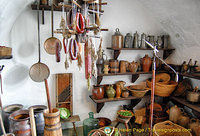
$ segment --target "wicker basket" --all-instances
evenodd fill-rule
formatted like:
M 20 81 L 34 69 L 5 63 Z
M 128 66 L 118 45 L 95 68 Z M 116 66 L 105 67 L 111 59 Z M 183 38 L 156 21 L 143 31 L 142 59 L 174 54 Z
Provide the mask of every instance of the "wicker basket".
M 129 90 L 132 94 L 132 96 L 138 97 L 142 97 L 150 90 L 146 89 L 144 90 Z
M 12 54 L 12 48 L 3 46 L 0 46 L 0 56 L 11 56 Z
M 155 95 L 161 96 L 162 97 L 166 97 L 170 96 L 170 95 L 175 89 L 178 84 L 177 82 L 171 81 L 167 83 L 155 83 Z M 147 86 L 151 88 L 152 82 L 151 83 L 148 79 L 146 82 L 147 82 Z
M 107 127 L 102 127 L 102 128 L 91 130 L 88 134 L 88 136 L 107 136 L 107 135 L 104 131 L 104 129 Z M 109 127 L 111 130 L 112 135 L 109 136 L 114 136 L 115 134 L 115 128 L 110 126 Z M 118 130 L 119 136 L 121 136 L 120 130 L 119 132 Z
M 192 135 L 189 130 L 188 130 L 183 127 L 173 123 L 170 121 L 163 121 L 165 122 L 161 122 L 154 125 L 153 130 L 153 136 L 192 136 Z
M 170 75 L 166 73 L 159 73 L 161 74 L 157 74 L 155 77 L 155 82 L 169 82 L 170 80 Z

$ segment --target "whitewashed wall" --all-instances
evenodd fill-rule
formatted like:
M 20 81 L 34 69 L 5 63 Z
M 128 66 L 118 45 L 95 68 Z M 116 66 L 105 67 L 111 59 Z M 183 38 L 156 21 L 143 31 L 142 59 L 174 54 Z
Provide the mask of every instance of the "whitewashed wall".
M 22 104 L 26 107 L 37 104 L 42 104 L 47 105 L 44 83 L 36 83 L 31 80 L 28 74 L 30 66 L 38 61 L 37 44 L 37 30 L 36 11 L 32 11 L 29 2 L 25 4 L 19 3 L 26 1 L 21 0 L 14 3 L 18 3 L 14 9 L 5 1 L 0 2 L 0 16 L 3 21 L 0 21 L 0 28 L 4 31 L 0 31 L 0 44 L 3 45 L 12 47 L 13 51 L 13 59 L 9 60 L 1 60 L 1 64 L 6 65 L 2 73 L 3 79 L 3 84 L 4 92 L 2 101 L 4 106 L 11 104 L 18 103 Z M 174 4 L 172 0 L 168 3 L 159 2 L 156 7 L 154 6 L 155 0 L 148 1 L 128 0 L 114 0 L 108 1 L 108 5 L 103 7 L 105 13 L 101 18 L 103 28 L 108 28 L 109 32 L 102 32 L 103 38 L 103 46 L 109 58 L 112 58 L 114 52 L 106 50 L 106 47 L 111 47 L 111 36 L 114 32 L 115 28 L 119 28 L 121 33 L 124 35 L 127 33 L 133 33 L 138 30 L 139 34 L 143 32 L 154 35 L 160 35 L 168 33 L 173 36 L 176 35 L 172 30 L 176 29 L 178 26 L 184 30 L 184 35 L 186 37 L 192 33 L 193 40 L 196 39 L 199 32 L 197 26 L 199 26 L 200 18 L 195 18 L 200 13 L 196 6 L 198 2 L 198 0 L 187 1 L 187 0 L 180 2 L 185 5 L 180 8 L 176 8 L 180 5 L 177 3 Z M 48 80 L 49 84 L 51 99 L 53 105 L 55 108 L 55 73 L 73 73 L 73 113 L 81 116 L 81 121 L 88 117 L 88 112 L 92 111 L 96 113 L 96 105 L 88 96 L 92 93 L 87 91 L 87 83 L 84 77 L 84 66 L 79 72 L 76 62 L 73 63 L 68 70 L 65 70 L 64 65 L 64 61 L 65 55 L 63 51 L 61 53 L 61 63 L 56 63 L 55 56 L 50 55 L 45 52 L 43 46 L 44 41 L 51 35 L 50 26 L 50 12 L 45 12 L 45 25 L 40 25 L 41 31 L 41 61 L 46 64 L 47 64 L 50 69 L 51 74 Z M 177 44 L 182 41 L 187 44 L 187 40 L 183 40 L 180 38 L 171 37 L 173 43 L 173 47 L 177 48 L 176 52 L 178 55 L 173 54 L 169 61 L 182 62 L 182 56 L 187 60 L 191 57 L 198 58 L 198 43 L 193 44 L 193 48 L 197 55 L 189 52 L 188 46 L 184 46 L 188 55 L 180 55 L 186 51 L 182 51 L 182 45 L 188 45 L 186 44 Z M 120 105 L 128 103 L 130 101 L 125 101 L 121 102 L 114 102 L 106 103 L 101 112 L 94 115 L 97 117 L 102 116 L 106 116 L 112 119 L 115 119 L 116 113 Z M 143 51 L 123 51 L 119 57 L 120 60 L 137 60 L 147 54 L 151 55 L 151 52 Z M 123 80 L 130 84 L 131 78 L 130 76 L 115 76 L 111 77 L 105 77 L 101 84 L 114 83 L 119 80 Z M 61 12 L 55 12 L 54 21 L 54 29 L 59 27 Z M 191 8 L 195 7 L 196 10 L 189 10 L 183 13 L 182 12 L 187 5 Z M 141 75 L 138 82 L 144 80 L 151 75 Z M 180 20 L 176 17 L 178 13 L 186 16 Z M 174 7 L 172 15 L 169 15 L 169 8 Z M 190 16 L 191 16 L 197 20 L 188 22 Z M 57 34 L 54 35 L 62 41 L 62 36 Z M 162 23 L 164 20 L 170 20 L 171 23 Z M 173 25 L 173 21 L 181 23 L 178 25 Z M 189 24 L 191 23 L 196 26 L 196 30 Z M 71 127 L 69 123 L 65 127 Z M 7 13 L 3 11 L 6 7 Z M 98 40 L 96 43 L 96 47 L 98 47 Z M 93 78 L 93 85 L 96 80 Z M 167 29 L 171 25 L 172 29 Z M 183 34 L 180 30 L 179 35 Z M 162 5 L 159 9 L 159 3 Z M 80 121 L 78 125 L 83 124 Z M 7 4 L 7 7 L 2 5 Z M 174 9 L 181 9 L 177 11 Z

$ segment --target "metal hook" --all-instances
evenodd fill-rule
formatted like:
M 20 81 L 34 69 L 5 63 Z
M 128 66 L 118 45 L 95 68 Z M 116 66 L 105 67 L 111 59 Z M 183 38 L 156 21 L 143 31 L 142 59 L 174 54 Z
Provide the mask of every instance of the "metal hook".
M 0 72 L 3 70 L 4 66 L 3 64 L 1 67 L 0 65 Z

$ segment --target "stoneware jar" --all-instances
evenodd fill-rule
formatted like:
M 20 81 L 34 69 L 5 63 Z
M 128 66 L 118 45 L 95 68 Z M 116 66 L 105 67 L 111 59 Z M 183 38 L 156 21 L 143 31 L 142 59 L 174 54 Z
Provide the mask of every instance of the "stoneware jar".
M 98 85 L 94 85 L 92 90 L 92 94 L 94 98 L 95 99 L 100 100 L 98 99 L 103 99 L 104 97 L 104 86 Z
M 172 107 L 171 106 L 169 113 L 170 111 L 169 116 L 169 120 L 175 122 L 173 123 L 177 123 L 178 119 L 181 115 L 181 111 L 176 105 Z
M 152 64 L 152 59 L 146 54 L 141 60 L 142 68 L 144 72 L 149 72 L 150 69 Z
M 111 85 L 107 88 L 106 93 L 109 99 L 113 99 L 115 96 L 116 92 L 114 88 L 113 89 L 113 85 Z

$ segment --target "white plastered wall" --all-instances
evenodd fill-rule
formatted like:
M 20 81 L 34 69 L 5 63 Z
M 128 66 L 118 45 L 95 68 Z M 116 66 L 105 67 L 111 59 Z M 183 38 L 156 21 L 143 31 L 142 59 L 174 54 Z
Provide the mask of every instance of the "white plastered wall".
M 197 8 L 198 0 L 192 0 L 192 2 L 187 0 L 180 1 L 183 5 L 178 9 L 179 3 L 172 0 L 169 2 L 164 2 L 152 0 L 151 1 L 125 0 L 109 0 L 107 6 L 103 6 L 104 14 L 101 18 L 102 28 L 108 28 L 109 32 L 102 32 L 103 40 L 103 46 L 109 59 L 113 57 L 113 52 L 105 49 L 111 46 L 111 36 L 114 32 L 115 28 L 119 28 L 121 33 L 124 35 L 127 33 L 133 33 L 138 30 L 139 34 L 143 33 L 155 35 L 170 34 L 172 43 L 176 50 L 170 57 L 169 61 L 177 63 L 181 63 L 183 59 L 189 60 L 191 58 L 198 59 L 198 50 L 199 48 L 197 39 L 199 33 L 198 29 L 200 18 L 197 18 L 200 12 Z M 37 104 L 42 104 L 47 105 L 44 83 L 36 83 L 31 80 L 28 74 L 30 66 L 38 61 L 37 44 L 37 30 L 36 11 L 31 10 L 30 5 L 32 1 L 23 0 L 13 1 L 2 0 L 0 3 L 0 15 L 1 19 L 0 24 L 0 44 L 7 46 L 12 47 L 13 51 L 13 59 L 9 60 L 0 60 L 0 62 L 6 66 L 2 73 L 4 93 L 2 96 L 3 105 L 7 105 L 15 103 L 20 103 L 27 107 Z M 65 54 L 62 49 L 61 56 L 61 63 L 56 63 L 55 57 L 46 53 L 43 47 L 44 41 L 51 35 L 50 26 L 50 13 L 48 10 L 45 14 L 45 25 L 40 25 L 41 33 L 41 61 L 50 67 L 51 74 L 48 79 L 52 104 L 55 108 L 55 73 L 73 73 L 73 113 L 80 115 L 81 121 L 88 117 L 88 112 L 92 111 L 95 112 L 95 117 L 105 116 L 113 120 L 116 116 L 116 112 L 120 106 L 129 102 L 130 101 L 104 103 L 105 105 L 100 113 L 96 113 L 96 105 L 89 97 L 90 92 L 87 91 L 87 83 L 84 77 L 84 66 L 79 72 L 76 61 L 72 63 L 67 71 L 64 67 Z M 128 61 L 137 60 L 147 54 L 152 55 L 151 51 L 122 51 L 119 60 L 123 59 Z M 130 76 L 115 76 L 111 77 L 105 77 L 101 83 L 104 84 L 114 83 L 119 80 L 123 80 L 130 84 L 131 78 Z M 60 18 L 61 12 L 54 12 L 54 28 L 59 28 Z M 141 75 L 137 82 L 140 82 L 151 75 Z M 195 41 L 189 49 L 188 42 L 189 39 Z M 188 10 L 188 12 L 181 12 L 185 8 L 189 8 L 194 10 Z M 62 41 L 62 36 L 57 34 L 54 35 Z M 180 13 L 184 18 L 178 19 Z M 69 123 L 64 127 L 72 127 Z M 187 18 L 191 17 L 195 20 L 193 21 Z M 98 41 L 96 41 L 96 49 L 98 46 Z M 188 40 L 183 37 L 190 37 Z M 170 8 L 173 12 L 168 12 Z M 96 82 L 94 78 L 92 84 Z M 80 121 L 78 125 L 83 124 Z M 182 55 L 187 53 L 189 55 Z M 193 52 L 190 52 L 192 48 Z

